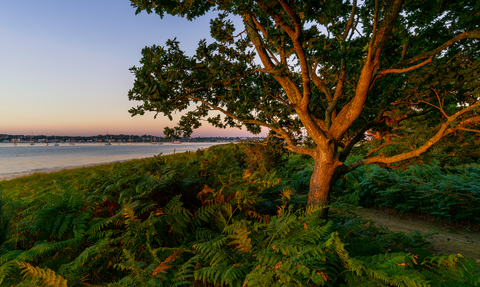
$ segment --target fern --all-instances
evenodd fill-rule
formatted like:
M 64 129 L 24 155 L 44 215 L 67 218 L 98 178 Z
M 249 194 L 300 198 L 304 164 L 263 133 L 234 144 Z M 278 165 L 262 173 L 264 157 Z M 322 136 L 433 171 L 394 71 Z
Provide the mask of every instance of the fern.
M 228 244 L 236 246 L 234 250 L 241 250 L 239 251 L 250 252 L 253 247 L 251 243 L 252 239 L 248 237 L 251 232 L 247 228 L 248 221 L 235 221 L 223 230 L 228 234 L 228 237 L 233 240 Z
M 193 280 L 195 280 L 194 275 L 195 270 L 197 265 L 198 264 L 196 263 L 201 261 L 202 255 L 200 254 L 196 254 L 183 263 L 178 269 L 173 279 L 173 283 L 172 287 L 177 286 L 191 285 Z
M 56 273 L 50 269 L 46 268 L 44 269 L 39 267 L 35 267 L 27 263 L 17 262 L 21 269 L 23 269 L 22 274 L 24 274 L 24 278 L 29 278 L 35 282 L 39 282 L 40 286 L 57 287 L 67 287 L 67 280 L 62 277 L 62 276 L 54 274 Z
M 183 234 L 186 229 L 191 221 L 191 214 L 188 210 L 183 207 L 183 203 L 180 200 L 181 195 L 177 195 L 169 201 L 169 203 L 165 206 L 163 210 L 164 214 L 162 219 L 170 226 L 171 230 L 179 234 Z
M 256 149 L 246 150 L 239 145 L 215 147 L 198 155 L 192 154 L 178 157 L 156 158 L 115 165 L 111 170 L 98 172 L 90 178 L 74 183 L 57 182 L 54 189 L 50 187 L 28 197 L 18 198 L 21 206 L 16 212 L 10 228 L 10 237 L 2 246 L 0 253 L 0 285 L 10 286 L 40 283 L 42 274 L 51 279 L 60 275 L 72 285 L 123 286 L 387 286 L 465 286 L 478 284 L 478 266 L 472 261 L 457 256 L 424 258 L 431 255 L 426 248 L 425 237 L 417 234 L 405 235 L 392 234 L 382 229 L 373 227 L 362 219 L 344 215 L 332 216 L 330 221 L 319 219 L 320 207 L 300 207 L 307 197 L 297 194 L 293 187 L 295 181 L 301 187 L 309 182 L 301 182 L 310 170 L 310 162 L 301 157 L 283 156 L 288 167 L 297 178 L 292 181 L 283 170 L 254 169 L 263 159 Z M 388 172 L 373 168 L 377 176 L 355 174 L 350 180 L 363 180 L 363 187 L 371 186 L 372 190 L 362 190 L 352 182 L 347 183 L 361 196 L 388 193 L 387 181 L 393 178 Z M 419 170 L 411 171 L 410 177 L 427 186 L 438 176 L 436 171 Z M 395 175 L 394 180 L 403 184 L 399 189 L 408 190 L 415 184 L 404 182 L 403 177 Z M 29 269 L 36 277 L 21 278 L 20 271 Z M 42 267 L 19 268 L 18 262 L 25 264 L 38 264 Z M 398 190 L 391 189 L 392 194 L 403 200 Z M 283 175 L 288 179 L 280 181 L 277 175 Z M 418 200 L 429 193 L 421 191 Z M 245 158 L 246 153 L 257 158 Z
M 16 273 L 18 268 L 17 261 L 8 261 L 0 263 L 0 286 L 4 285 L 4 283 L 8 282 L 9 279 L 13 278 L 15 273 Z M 2 255 L 0 258 L 4 260 L 5 255 Z M 9 254 L 12 255 L 14 254 Z
M 0 247 L 7 239 L 10 231 L 9 231 L 11 220 L 11 214 L 10 208 L 11 202 L 4 197 L 3 192 L 2 186 L 0 184 Z
M 107 247 L 112 241 L 108 239 L 101 239 L 93 245 L 85 249 L 72 261 L 67 264 L 65 264 L 60 267 L 58 272 L 61 274 L 65 274 L 72 273 L 78 268 L 82 268 L 87 261 L 101 253 L 105 247 Z

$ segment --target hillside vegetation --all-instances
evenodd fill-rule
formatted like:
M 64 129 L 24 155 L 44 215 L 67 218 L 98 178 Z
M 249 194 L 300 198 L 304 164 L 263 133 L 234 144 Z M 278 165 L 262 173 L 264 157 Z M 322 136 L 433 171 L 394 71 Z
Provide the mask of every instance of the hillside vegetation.
M 390 233 L 373 226 L 367 221 L 344 212 L 331 215 L 329 220 L 319 219 L 320 208 L 305 208 L 312 163 L 300 155 L 283 153 L 274 148 L 260 145 L 239 144 L 212 147 L 205 151 L 152 158 L 89 168 L 35 176 L 0 182 L 3 189 L 0 199 L 0 286 L 310 286 L 480 286 L 480 268 L 474 261 L 459 254 L 434 255 L 422 234 L 414 233 L 410 235 Z M 336 191 L 344 197 L 336 203 L 337 209 L 347 204 L 368 202 L 408 209 L 419 196 L 425 212 L 433 212 L 442 192 L 450 196 L 443 201 L 459 202 L 441 208 L 437 215 L 454 220 L 479 221 L 478 196 L 472 179 L 480 173 L 472 168 L 446 175 L 431 167 L 414 167 L 404 174 L 387 172 L 381 169 L 359 170 L 336 186 Z M 452 180 L 461 181 L 464 185 L 452 184 L 448 190 L 440 185 Z M 398 180 L 387 185 L 392 177 Z

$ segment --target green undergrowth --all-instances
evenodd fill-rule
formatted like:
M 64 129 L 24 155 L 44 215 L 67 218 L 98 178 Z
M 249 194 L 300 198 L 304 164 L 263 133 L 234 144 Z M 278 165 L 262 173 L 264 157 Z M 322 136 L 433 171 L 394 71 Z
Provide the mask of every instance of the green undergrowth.
M 443 220 L 454 223 L 480 224 L 480 169 L 476 166 L 448 167 L 441 167 L 433 165 L 412 165 L 405 169 L 390 170 L 373 165 L 362 167 L 347 175 L 343 179 L 337 186 L 337 195 L 344 201 L 355 205 L 393 208 L 401 212 L 418 212 L 434 216 L 439 220 Z
M 319 208 L 305 208 L 305 177 L 308 172 L 297 168 L 303 159 L 283 154 L 264 146 L 239 144 L 213 147 L 207 150 L 166 157 L 160 156 L 94 168 L 88 172 L 60 180 L 55 174 L 45 175 L 45 179 L 35 187 L 25 178 L 1 183 L 3 189 L 0 204 L 0 233 L 5 235 L 0 244 L 0 286 L 328 286 L 480 286 L 479 268 L 474 262 L 459 255 L 433 255 L 423 235 L 415 232 L 409 235 L 389 233 L 356 216 L 334 215 L 327 221 L 319 219 Z

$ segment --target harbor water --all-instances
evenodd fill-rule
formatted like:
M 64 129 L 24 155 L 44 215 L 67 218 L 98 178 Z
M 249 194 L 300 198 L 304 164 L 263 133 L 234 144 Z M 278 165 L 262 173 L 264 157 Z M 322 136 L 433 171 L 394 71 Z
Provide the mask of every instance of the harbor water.
M 113 143 L 110 145 L 87 143 L 83 144 L 79 142 L 72 146 L 65 142 L 56 147 L 51 142 L 47 147 L 43 144 L 39 143 L 32 146 L 27 143 L 20 143 L 16 146 L 10 143 L 0 144 L 0 175 L 11 174 L 26 172 L 33 172 L 42 170 L 68 168 L 76 167 L 142 158 L 150 157 L 161 154 L 163 155 L 207 148 L 218 143 L 184 143 L 180 144 L 164 143 L 160 145 L 144 143 L 136 143 L 129 145 L 125 143 Z

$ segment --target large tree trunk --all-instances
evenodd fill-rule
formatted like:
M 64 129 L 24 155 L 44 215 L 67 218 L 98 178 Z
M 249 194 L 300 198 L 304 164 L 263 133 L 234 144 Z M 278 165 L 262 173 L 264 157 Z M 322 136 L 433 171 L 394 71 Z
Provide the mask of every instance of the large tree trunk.
M 330 204 L 330 193 L 333 186 L 339 177 L 339 172 L 337 168 L 343 164 L 339 161 L 334 159 L 326 159 L 323 157 L 315 158 L 315 163 L 313 172 L 310 181 L 310 186 L 308 198 L 308 206 L 326 206 Z M 321 218 L 326 219 L 328 218 L 328 213 L 329 207 L 323 209 L 320 215 Z

